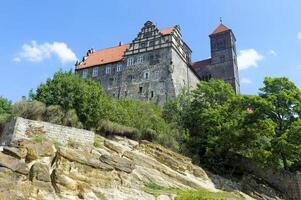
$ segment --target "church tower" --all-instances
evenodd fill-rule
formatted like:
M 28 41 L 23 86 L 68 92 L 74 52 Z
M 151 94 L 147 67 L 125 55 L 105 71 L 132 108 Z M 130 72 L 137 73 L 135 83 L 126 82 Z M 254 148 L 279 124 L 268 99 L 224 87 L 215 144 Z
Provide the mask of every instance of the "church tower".
M 236 39 L 231 29 L 227 27 L 221 22 L 217 28 L 213 32 L 213 33 L 209 35 L 210 39 L 211 51 L 211 67 L 214 68 L 214 78 L 222 79 L 226 82 L 230 83 L 233 87 L 237 95 L 240 93 L 240 86 L 239 79 L 237 62 L 236 43 Z

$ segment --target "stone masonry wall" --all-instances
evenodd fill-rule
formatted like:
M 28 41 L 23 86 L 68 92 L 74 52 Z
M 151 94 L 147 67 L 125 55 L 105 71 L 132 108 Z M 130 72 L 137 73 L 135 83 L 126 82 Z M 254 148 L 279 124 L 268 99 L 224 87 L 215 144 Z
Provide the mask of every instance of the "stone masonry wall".
M 22 139 L 27 139 L 36 134 L 44 134 L 48 137 L 63 144 L 67 144 L 69 141 L 79 143 L 85 145 L 93 145 L 94 141 L 94 136 L 95 136 L 94 132 L 88 131 L 86 130 L 69 127 L 53 124 L 47 122 L 35 121 L 17 117 L 10 122 L 6 124 L 5 128 L 0 139 L 0 145 L 7 145 L 14 141 Z

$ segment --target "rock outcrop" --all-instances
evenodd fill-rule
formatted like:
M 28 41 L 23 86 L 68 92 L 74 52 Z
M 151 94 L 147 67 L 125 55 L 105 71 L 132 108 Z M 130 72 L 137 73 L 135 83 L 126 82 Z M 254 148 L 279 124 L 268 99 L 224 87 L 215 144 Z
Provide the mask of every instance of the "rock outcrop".
M 109 140 L 100 136 L 96 136 L 98 142 L 97 147 L 93 146 L 71 145 L 57 146 L 54 141 L 49 140 L 37 141 L 27 139 L 23 139 L 1 148 L 0 157 L 0 199 L 10 200 L 11 199 L 37 199 L 54 200 L 58 199 L 119 200 L 170 200 L 175 199 L 176 195 L 175 189 L 185 190 L 203 188 L 213 192 L 220 191 L 208 176 L 205 170 L 193 164 L 190 159 L 166 149 L 159 145 L 151 143 L 147 141 L 136 142 L 125 138 L 115 137 Z M 171 188 L 174 190 L 164 191 L 155 191 L 147 186 L 151 184 L 155 184 L 165 188 Z M 252 199 L 251 197 L 241 192 L 232 190 L 238 197 Z

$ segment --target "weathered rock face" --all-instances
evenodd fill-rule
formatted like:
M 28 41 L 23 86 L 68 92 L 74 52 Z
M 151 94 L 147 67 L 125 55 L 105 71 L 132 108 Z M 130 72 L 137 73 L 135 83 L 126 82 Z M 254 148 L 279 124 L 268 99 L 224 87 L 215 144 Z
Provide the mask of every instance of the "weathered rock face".
M 3 147 L 3 151 L 0 154 L 0 199 L 40 199 L 53 200 L 60 199 L 87 199 L 91 200 L 95 199 L 108 200 L 156 200 L 154 199 L 168 200 L 175 199 L 175 192 L 154 194 L 147 189 L 147 184 L 154 183 L 166 188 L 192 189 L 205 188 L 211 191 L 219 191 L 203 169 L 192 164 L 190 159 L 173 152 L 162 147 L 146 141 L 137 142 L 123 138 L 117 137 L 112 140 L 101 138 L 103 142 L 98 148 L 91 146 L 76 146 L 78 147 L 62 146 L 56 149 L 54 144 L 48 141 L 38 142 L 27 140 L 22 140 L 8 147 Z M 242 193 L 240 193 L 247 198 L 253 199 Z

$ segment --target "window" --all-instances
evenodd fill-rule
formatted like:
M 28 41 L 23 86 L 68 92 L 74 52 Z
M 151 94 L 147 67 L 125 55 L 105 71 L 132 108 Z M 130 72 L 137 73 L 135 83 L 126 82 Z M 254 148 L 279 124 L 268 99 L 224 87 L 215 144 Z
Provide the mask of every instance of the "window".
M 125 97 L 127 97 L 128 93 L 129 92 L 125 91 Z
M 139 87 L 139 94 L 141 94 L 143 90 L 143 87 Z
M 144 61 L 143 57 L 144 59 L 143 55 L 139 55 L 137 59 L 137 63 L 143 63 L 143 59 Z
M 151 97 L 149 98 L 153 98 L 154 97 L 154 93 L 155 92 L 151 91 Z
M 116 70 L 117 72 L 121 72 L 122 70 L 122 64 L 118 63 L 120 64 L 117 64 L 117 66 Z
M 135 58 L 131 57 L 127 59 L 127 65 L 130 66 L 134 64 L 134 59 Z
M 86 69 L 87 70 L 83 70 L 82 76 L 85 80 L 88 76 L 88 70 Z
M 201 79 L 203 80 L 201 81 L 209 81 L 212 77 L 212 75 L 210 74 L 206 74 L 204 75 L 203 75 Z
M 92 75 L 92 77 L 97 77 L 98 75 L 98 68 L 96 67 L 97 68 L 93 68 Z
M 147 79 L 149 78 L 149 72 L 145 72 L 144 74 L 144 78 Z
M 220 62 L 223 63 L 225 62 L 225 55 L 221 55 L 223 56 L 220 56 Z
M 111 72 L 111 67 L 106 67 L 105 72 L 106 74 L 110 74 Z
M 149 41 L 149 46 L 154 46 L 155 42 L 156 41 L 153 40 Z
M 131 82 L 133 78 L 133 76 L 132 75 L 128 75 L 127 78 L 128 81 Z
M 141 42 L 140 44 L 140 48 L 145 48 L 146 47 L 146 43 L 145 42 Z

